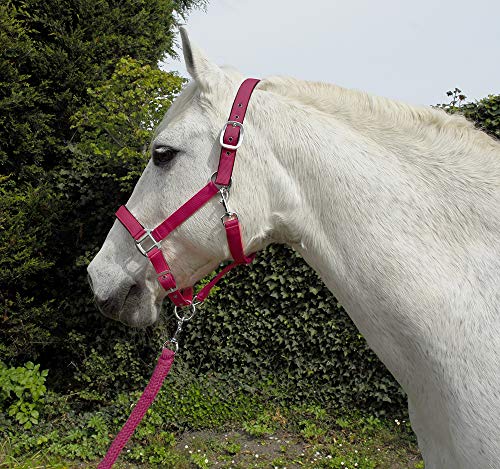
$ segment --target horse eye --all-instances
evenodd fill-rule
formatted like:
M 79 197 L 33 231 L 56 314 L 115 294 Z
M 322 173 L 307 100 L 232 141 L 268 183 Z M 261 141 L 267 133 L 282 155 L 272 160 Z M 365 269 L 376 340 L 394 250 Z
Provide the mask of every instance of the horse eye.
M 161 146 L 157 147 L 154 147 L 152 153 L 153 163 L 157 166 L 161 166 L 166 164 L 174 158 L 178 152 L 178 150 L 172 148 L 167 146 Z

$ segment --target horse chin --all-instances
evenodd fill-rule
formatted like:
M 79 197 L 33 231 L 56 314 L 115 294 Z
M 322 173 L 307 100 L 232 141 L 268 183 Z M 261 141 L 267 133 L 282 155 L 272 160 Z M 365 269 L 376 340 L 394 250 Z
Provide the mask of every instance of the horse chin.
M 125 309 L 121 311 L 117 319 L 122 323 L 130 327 L 140 329 L 145 328 L 149 326 L 154 324 L 157 320 L 159 315 L 157 311 L 153 311 L 150 309 L 145 308 L 141 309 L 129 310 Z
M 126 297 L 122 306 L 117 314 L 109 315 L 103 312 L 106 316 L 119 321 L 128 326 L 136 328 L 144 328 L 154 324 L 158 319 L 160 315 L 162 301 L 155 299 L 149 290 L 145 288 L 136 287 L 132 287 Z M 219 262 L 215 261 L 210 261 L 195 272 L 189 279 L 186 285 L 192 285 L 212 272 L 218 266 Z
M 128 295 L 116 319 L 128 326 L 136 328 L 144 328 L 153 324 L 158 320 L 161 307 L 161 305 L 155 302 L 153 303 L 140 295 Z

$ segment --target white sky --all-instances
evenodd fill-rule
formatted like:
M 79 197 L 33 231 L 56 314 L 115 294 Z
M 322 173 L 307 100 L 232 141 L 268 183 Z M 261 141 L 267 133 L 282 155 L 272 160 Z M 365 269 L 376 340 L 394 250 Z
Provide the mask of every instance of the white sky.
M 300 0 L 210 0 L 206 11 L 194 11 L 186 21 L 190 37 L 212 60 L 221 65 L 232 65 L 246 75 L 261 78 L 272 75 L 286 75 L 308 80 L 323 81 L 417 104 L 435 104 L 449 101 L 444 92 L 457 86 L 472 100 L 500 92 L 500 0 Z M 184 76 L 188 76 L 183 63 L 169 59 L 161 67 L 166 70 L 177 70 Z

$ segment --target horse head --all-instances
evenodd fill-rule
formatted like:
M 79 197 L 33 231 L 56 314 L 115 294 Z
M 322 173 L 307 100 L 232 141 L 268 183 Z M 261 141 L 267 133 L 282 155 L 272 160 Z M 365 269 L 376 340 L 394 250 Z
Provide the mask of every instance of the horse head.
M 209 181 L 211 176 L 216 170 L 221 149 L 219 137 L 236 91 L 243 77 L 234 70 L 223 69 L 214 64 L 190 41 L 186 31 L 181 29 L 183 52 L 187 69 L 193 80 L 176 99 L 156 131 L 151 146 L 151 158 L 136 185 L 126 206 L 144 227 L 155 227 Z M 146 326 L 156 321 L 166 292 L 159 284 L 154 270 L 148 261 L 136 248 L 134 240 L 120 222 L 116 219 L 101 249 L 88 267 L 89 280 L 98 306 L 104 315 L 136 327 Z M 250 104 L 245 122 L 245 143 L 239 150 L 233 175 L 235 183 L 231 190 L 231 206 L 237 210 L 243 224 L 243 245 L 246 253 L 261 249 L 270 242 L 269 233 L 271 224 L 270 195 L 267 189 L 271 167 L 265 156 L 269 151 L 259 134 L 257 113 L 255 109 L 257 100 L 254 96 Z M 224 212 L 219 202 L 220 198 L 214 197 L 184 223 L 172 232 L 161 244 L 161 249 L 180 289 L 188 287 L 211 272 L 223 261 L 230 258 L 226 237 L 220 219 Z

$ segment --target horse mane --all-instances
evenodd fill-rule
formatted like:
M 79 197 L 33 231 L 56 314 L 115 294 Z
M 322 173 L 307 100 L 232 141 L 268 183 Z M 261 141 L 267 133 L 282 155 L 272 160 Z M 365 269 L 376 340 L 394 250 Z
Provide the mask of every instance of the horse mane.
M 344 122 L 352 128 L 382 147 L 397 154 L 404 148 L 406 158 L 417 164 L 429 163 L 467 174 L 493 182 L 495 186 L 500 183 L 500 141 L 477 129 L 474 124 L 459 114 L 450 115 L 443 110 L 425 106 L 412 105 L 399 101 L 328 83 L 307 81 L 289 77 L 275 76 L 266 78 L 259 83 L 258 90 L 268 92 L 304 109 L 321 114 Z M 174 115 L 182 112 L 197 93 L 198 87 L 193 79 L 173 103 L 170 113 Z M 235 83 L 240 83 L 243 78 L 240 72 L 229 66 L 223 66 L 224 73 Z M 457 157 L 462 163 L 457 165 Z
M 411 105 L 392 99 L 372 95 L 368 93 L 327 83 L 306 81 L 287 77 L 276 76 L 267 78 L 259 87 L 299 103 L 348 122 L 352 126 L 369 134 L 376 141 L 383 139 L 387 142 L 387 136 L 398 139 L 398 134 L 403 134 L 407 137 L 412 133 L 420 140 L 426 140 L 430 138 L 436 141 L 450 136 L 450 143 L 459 144 L 467 147 L 496 152 L 500 151 L 500 143 L 496 140 L 478 129 L 461 115 L 449 115 L 444 110 L 428 107 Z

